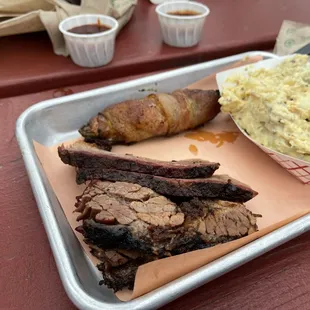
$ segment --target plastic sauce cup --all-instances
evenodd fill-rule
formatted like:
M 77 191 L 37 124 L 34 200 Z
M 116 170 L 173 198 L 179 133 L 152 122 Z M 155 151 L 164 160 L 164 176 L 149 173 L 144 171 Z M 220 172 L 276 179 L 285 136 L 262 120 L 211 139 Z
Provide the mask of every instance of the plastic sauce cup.
M 87 14 L 83 15 L 79 15 L 67 18 L 59 24 L 59 29 L 64 36 L 66 46 L 74 63 L 83 67 L 99 67 L 108 64 L 112 59 L 114 55 L 115 39 L 119 25 L 116 19 L 109 16 L 97 14 Z M 107 26 L 111 29 L 102 32 L 91 34 L 82 34 L 72 33 L 67 31 L 75 27 L 92 24 L 99 24 Z
M 161 28 L 163 39 L 165 43 L 171 46 L 178 47 L 190 47 L 198 44 L 200 40 L 202 32 L 206 17 L 209 15 L 210 11 L 208 7 L 202 4 L 196 2 L 190 1 L 175 1 L 171 2 L 166 2 L 157 6 L 156 10 Z M 178 12 L 182 11 L 192 11 L 198 14 L 196 15 L 172 15 L 168 13 L 174 12 Z

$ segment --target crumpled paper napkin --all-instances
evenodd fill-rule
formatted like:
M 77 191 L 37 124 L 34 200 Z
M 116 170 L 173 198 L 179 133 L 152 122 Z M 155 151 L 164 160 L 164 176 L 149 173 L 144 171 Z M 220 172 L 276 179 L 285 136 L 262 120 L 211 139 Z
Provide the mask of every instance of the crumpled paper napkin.
M 304 24 L 288 20 L 284 20 L 280 29 L 273 52 L 278 55 L 281 56 L 292 54 L 304 46 L 310 43 L 310 24 Z
M 80 6 L 71 4 L 64 0 L 0 0 L 0 18 L 5 21 L 0 22 L 0 36 L 5 36 L 46 30 L 52 42 L 54 52 L 58 55 L 68 56 L 68 52 L 65 45 L 64 39 L 58 28 L 59 23 L 64 19 L 70 16 L 82 14 L 90 14 L 94 13 L 112 16 L 118 20 L 119 24 L 118 32 L 131 18 L 138 0 L 82 0 Z

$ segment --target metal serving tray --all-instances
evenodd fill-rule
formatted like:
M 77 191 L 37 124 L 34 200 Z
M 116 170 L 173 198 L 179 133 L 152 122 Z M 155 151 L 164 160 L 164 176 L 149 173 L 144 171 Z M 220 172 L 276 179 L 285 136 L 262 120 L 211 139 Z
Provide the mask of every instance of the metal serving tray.
M 74 304 L 81 309 L 97 310 L 110 309 L 116 310 L 155 309 L 177 298 L 202 285 L 286 242 L 310 229 L 310 215 L 305 216 L 209 264 L 143 296 L 129 302 L 120 302 L 110 290 L 98 285 L 100 274 L 84 253 L 80 245 L 67 221 L 54 193 L 37 158 L 32 143 L 33 139 L 45 145 L 52 145 L 77 136 L 77 129 L 87 120 L 105 106 L 132 98 L 140 98 L 155 90 L 162 91 L 169 91 L 186 86 L 232 63 L 241 59 L 246 55 L 261 55 L 265 58 L 276 58 L 274 54 L 263 52 L 250 52 L 203 63 L 135 80 L 60 98 L 44 101 L 29 108 L 19 117 L 16 127 L 16 134 L 37 203 L 49 240 L 65 290 Z

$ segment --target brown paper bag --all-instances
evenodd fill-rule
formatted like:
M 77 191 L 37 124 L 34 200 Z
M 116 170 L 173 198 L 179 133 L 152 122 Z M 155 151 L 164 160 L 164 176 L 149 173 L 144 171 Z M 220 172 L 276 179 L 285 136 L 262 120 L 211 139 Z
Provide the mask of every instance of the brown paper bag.
M 30 13 L 28 12 L 39 10 L 52 10 L 54 9 L 54 5 L 46 0 L 0 0 L 0 17 L 2 13 L 3 14 L 7 14 L 7 16 L 15 16 L 19 14 Z
M 12 1 L 0 0 L 0 17 L 13 17 L 10 19 L 0 22 L 0 36 L 5 36 L 46 30 L 52 42 L 54 52 L 58 55 L 68 56 L 63 37 L 58 28 L 59 23 L 64 19 L 70 16 L 93 13 L 108 15 L 115 17 L 119 23 L 119 31 L 123 28 L 130 19 L 134 11 L 137 0 L 82 0 L 81 6 L 71 4 L 63 0 L 29 0 L 16 0 Z
M 187 138 L 184 133 L 172 137 L 152 139 L 127 146 L 113 146 L 113 152 L 124 154 L 128 153 L 140 156 L 164 160 L 193 158 L 189 145 L 196 144 L 198 151 L 197 157 L 207 160 L 221 162 L 220 174 L 228 174 L 250 185 L 259 192 L 258 196 L 245 204 L 253 213 L 259 213 L 264 216 L 258 219 L 259 231 L 246 237 L 210 248 L 179 255 L 152 262 L 139 267 L 137 273 L 133 292 L 126 290 L 117 293 L 117 297 L 123 301 L 132 299 L 147 293 L 217 259 L 266 234 L 308 213 L 309 209 L 310 192 L 307 187 L 302 184 L 240 133 L 230 117 L 224 114 L 219 114 L 213 121 L 206 124 L 200 131 L 219 132 L 230 131 L 239 133 L 235 143 L 225 143 L 220 147 L 206 141 L 196 140 Z M 86 185 L 77 185 L 75 181 L 75 168 L 62 163 L 57 154 L 57 146 L 47 147 L 34 142 L 36 152 L 51 185 L 73 230 L 77 225 L 74 209 L 75 197 L 81 194 Z M 189 86 L 193 88 L 207 89 L 216 87 L 215 73 Z M 90 254 L 88 246 L 82 240 L 82 235 L 74 231 L 86 253 L 95 265 L 99 262 Z M 231 67 L 244 65 L 259 60 L 260 56 L 238 62 Z
M 274 53 L 281 56 L 292 54 L 304 46 L 310 43 L 310 24 L 304 24 L 288 20 L 284 20 L 281 27 L 280 31 L 276 40 L 276 44 L 274 48 Z

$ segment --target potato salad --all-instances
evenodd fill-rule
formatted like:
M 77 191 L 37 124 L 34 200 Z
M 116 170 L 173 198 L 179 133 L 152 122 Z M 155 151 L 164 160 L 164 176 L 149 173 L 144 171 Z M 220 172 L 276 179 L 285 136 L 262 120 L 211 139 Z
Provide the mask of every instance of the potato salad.
M 266 69 L 248 70 L 248 74 L 240 74 L 229 77 L 225 82 L 220 101 L 222 111 L 230 113 L 239 126 L 244 129 L 251 138 L 264 146 L 284 154 L 310 162 L 310 65 L 308 62 L 309 57 L 305 55 L 296 55 L 286 59 L 274 68 Z

